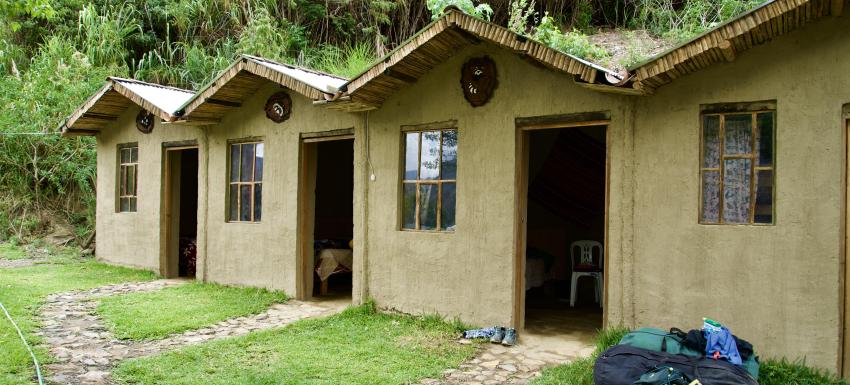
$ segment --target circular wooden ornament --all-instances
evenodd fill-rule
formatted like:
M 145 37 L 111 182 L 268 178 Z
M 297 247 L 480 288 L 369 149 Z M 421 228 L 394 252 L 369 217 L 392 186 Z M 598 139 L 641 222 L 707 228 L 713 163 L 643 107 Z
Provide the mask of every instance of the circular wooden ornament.
M 490 100 L 497 85 L 497 75 L 495 62 L 488 56 L 472 58 L 462 66 L 461 83 L 465 99 L 474 107 L 479 107 L 484 105 Z
M 290 117 L 292 106 L 292 101 L 289 95 L 285 92 L 278 92 L 271 96 L 266 103 L 265 108 L 266 116 L 275 123 L 281 123 L 285 121 Z
M 144 110 L 141 110 L 136 118 L 136 128 L 141 132 L 145 134 L 151 133 L 154 127 L 155 121 L 154 114 Z

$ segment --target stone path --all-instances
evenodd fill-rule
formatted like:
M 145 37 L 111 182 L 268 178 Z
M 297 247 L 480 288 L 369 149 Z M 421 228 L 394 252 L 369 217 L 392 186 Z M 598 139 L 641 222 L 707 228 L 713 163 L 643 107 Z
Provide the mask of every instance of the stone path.
M 0 268 L 11 268 L 31 266 L 36 263 L 36 259 L 18 259 L 12 260 L 0 258 Z
M 189 331 L 159 340 L 147 341 L 134 341 L 118 340 L 109 332 L 95 313 L 99 298 L 129 293 L 151 291 L 186 283 L 186 280 L 158 280 L 144 283 L 127 283 L 96 288 L 91 290 L 62 293 L 49 296 L 42 310 L 43 329 L 38 334 L 44 337 L 54 361 L 46 366 L 51 376 L 50 381 L 57 383 L 95 385 L 108 384 L 112 368 L 121 360 L 152 355 L 181 347 L 218 339 L 243 335 L 253 331 L 283 326 L 301 319 L 332 314 L 340 310 L 340 306 L 323 306 L 319 303 L 302 302 L 291 300 L 284 304 L 273 304 L 266 312 L 251 316 L 234 318 L 202 329 Z
M 541 371 L 546 368 L 571 362 L 577 358 L 590 355 L 594 349 L 591 345 L 578 341 L 554 341 L 550 338 L 545 339 L 529 336 L 513 347 L 507 347 L 497 344 L 486 343 L 474 358 L 460 365 L 459 369 L 450 369 L 443 372 L 442 379 L 424 379 L 418 385 L 488 385 L 511 384 L 526 384 L 540 375 Z M 459 343 L 470 343 L 461 339 Z

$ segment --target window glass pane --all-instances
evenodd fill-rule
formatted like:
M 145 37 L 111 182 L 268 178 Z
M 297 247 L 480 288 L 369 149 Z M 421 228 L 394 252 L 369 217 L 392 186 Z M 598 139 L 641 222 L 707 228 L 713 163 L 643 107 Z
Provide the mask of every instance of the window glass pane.
M 727 223 L 749 223 L 750 209 L 750 185 L 752 160 L 748 159 L 727 159 L 724 161 L 723 196 L 724 201 L 723 208 L 723 220 Z
M 756 197 L 754 217 L 754 222 L 768 224 L 773 223 L 773 213 L 772 200 L 774 179 L 772 170 L 762 170 L 757 171 L 756 186 Z
M 138 147 L 132 147 L 131 150 L 131 155 L 130 160 L 133 164 L 134 163 L 138 162 Z
M 419 210 L 420 230 L 435 230 L 437 225 L 437 204 L 438 186 L 434 184 L 420 184 Z
M 405 229 L 416 229 L 416 223 L 416 184 L 412 183 L 405 183 L 403 186 L 402 209 L 402 227 Z
M 121 198 L 120 201 L 120 207 L 119 211 L 124 212 L 130 211 L 129 210 L 129 198 Z
M 724 151 L 725 155 L 748 154 L 752 151 L 752 114 L 746 114 L 744 115 L 726 115 L 725 120 Z
M 455 213 L 456 191 L 456 183 L 444 183 L 442 186 L 441 215 L 441 226 L 443 230 L 451 231 L 455 231 Z
M 716 116 L 705 116 L 703 124 L 703 168 L 718 168 L 720 160 L 720 116 L 714 115 Z
M 241 166 L 240 181 L 252 181 L 253 175 L 254 151 L 254 144 L 241 144 Z
M 440 164 L 440 132 L 438 131 L 422 132 L 421 157 L 420 180 L 435 180 L 439 178 L 440 172 L 439 168 Z
M 405 167 L 404 180 L 413 180 L 417 179 L 417 171 L 419 159 L 419 132 L 415 133 L 407 133 L 405 140 Z
M 702 200 L 702 214 L 701 219 L 703 223 L 719 223 L 720 215 L 720 173 L 717 171 L 706 171 L 703 173 Z
M 758 161 L 757 165 L 762 166 L 773 166 L 773 147 L 774 115 L 771 111 L 770 113 L 762 113 L 757 115 L 757 128 L 756 153 Z
M 251 210 L 252 212 L 251 202 L 252 194 L 251 189 L 251 185 L 241 185 L 240 188 L 240 208 L 239 221 L 251 221 Z
M 238 188 L 239 186 L 235 184 L 230 185 L 229 198 L 229 216 L 228 220 L 235 221 L 239 219 L 238 212 L 239 205 L 238 204 L 239 191 Z
M 255 175 L 254 180 L 257 181 L 262 181 L 263 168 L 264 156 L 264 147 L 263 143 L 256 144 L 255 164 L 254 171 Z
M 120 152 L 120 163 L 129 163 L 130 161 L 130 149 L 128 148 L 123 148 L 119 150 Z
M 135 195 L 136 188 L 135 183 L 135 166 L 127 166 L 127 180 L 126 195 Z
M 132 198 L 128 198 L 129 202 L 129 211 L 134 212 L 138 211 L 137 210 L 136 204 L 137 202 L 137 198 L 133 197 Z
M 126 175 L 127 167 L 125 166 L 120 166 L 120 172 L 118 184 L 119 188 L 119 196 L 123 196 L 127 194 L 125 192 L 126 190 Z
M 254 221 L 258 223 L 261 219 L 262 205 L 262 184 L 254 184 Z
M 441 166 L 442 174 L 442 179 L 456 179 L 457 157 L 457 130 L 448 130 L 442 132 L 442 162 Z
M 235 182 L 239 180 L 239 173 L 240 151 L 240 144 L 235 144 L 230 146 L 231 147 L 230 156 L 230 181 Z

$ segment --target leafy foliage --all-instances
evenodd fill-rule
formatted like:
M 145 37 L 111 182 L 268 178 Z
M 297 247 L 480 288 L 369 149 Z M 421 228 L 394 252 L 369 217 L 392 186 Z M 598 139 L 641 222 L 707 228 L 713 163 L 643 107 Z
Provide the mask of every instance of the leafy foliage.
M 493 14 L 493 9 L 486 3 L 475 5 L 472 0 L 427 0 L 426 5 L 432 14 L 432 18 L 435 19 L 439 18 L 447 7 L 453 6 L 470 15 L 489 21 Z

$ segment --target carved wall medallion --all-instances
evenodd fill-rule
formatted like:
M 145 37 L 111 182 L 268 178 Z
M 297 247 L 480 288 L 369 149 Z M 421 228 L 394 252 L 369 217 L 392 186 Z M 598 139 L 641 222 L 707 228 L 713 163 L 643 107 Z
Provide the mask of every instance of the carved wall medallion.
M 275 123 L 281 123 L 285 121 L 290 117 L 292 106 L 292 101 L 289 95 L 285 92 L 278 92 L 271 96 L 266 103 L 265 108 L 266 116 Z
M 462 66 L 461 83 L 466 100 L 474 107 L 479 107 L 484 105 L 490 100 L 497 85 L 497 75 L 495 63 L 489 56 L 472 58 Z
M 154 114 L 144 110 L 141 110 L 136 118 L 136 128 L 141 132 L 145 134 L 151 133 L 154 127 L 155 122 L 155 118 Z

